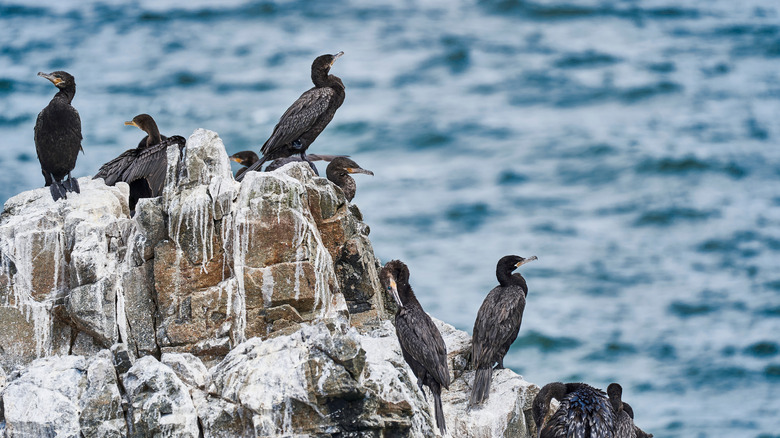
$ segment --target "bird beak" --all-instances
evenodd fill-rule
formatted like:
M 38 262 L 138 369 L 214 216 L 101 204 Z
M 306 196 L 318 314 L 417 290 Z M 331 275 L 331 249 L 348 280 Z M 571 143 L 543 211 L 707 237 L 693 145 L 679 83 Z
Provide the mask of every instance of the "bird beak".
M 536 260 L 538 260 L 537 256 L 532 256 L 530 257 L 525 259 L 519 262 L 514 266 L 519 267 L 529 262 Z
M 392 279 L 390 279 L 390 288 L 394 299 L 398 305 L 400 307 L 404 307 L 402 302 L 398 293 L 397 286 L 396 282 Z
M 341 51 L 336 54 L 335 54 L 333 59 L 331 62 L 330 66 L 332 66 L 338 58 L 344 55 L 344 53 L 345 52 Z
M 51 81 L 55 86 L 62 82 L 63 82 L 63 80 L 50 74 L 46 74 L 42 72 L 38 72 L 38 76 L 45 78 Z
M 232 161 L 239 163 L 241 163 L 241 159 L 239 157 L 231 156 L 228 158 Z
M 351 174 L 358 173 L 366 174 L 368 175 L 372 175 L 373 177 L 374 173 L 372 171 L 364 169 L 357 167 L 359 168 L 346 168 L 347 172 Z
M 134 126 L 140 128 L 134 121 L 126 121 L 125 120 L 124 125 L 129 126 Z

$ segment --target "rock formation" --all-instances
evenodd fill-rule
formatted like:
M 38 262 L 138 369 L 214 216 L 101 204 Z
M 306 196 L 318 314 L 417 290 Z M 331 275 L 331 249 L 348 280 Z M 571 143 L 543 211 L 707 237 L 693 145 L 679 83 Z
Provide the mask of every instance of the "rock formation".
M 346 201 L 339 188 L 323 178 L 315 177 L 306 164 L 294 163 L 270 173 L 251 172 L 241 184 L 234 181 L 223 144 L 214 132 L 198 129 L 189 137 L 183 161 L 176 147 L 171 148 L 164 196 L 139 201 L 134 218 L 129 216 L 127 185 L 105 186 L 101 180 L 80 179 L 81 192 L 54 203 L 46 188 L 24 192 L 8 200 L 0 219 L 0 437 L 291 436 L 424 436 L 437 434 L 430 406 L 402 358 L 391 321 L 394 305 L 382 291 L 377 276 L 378 266 L 360 211 Z M 495 374 L 493 393 L 486 407 L 465 411 L 473 372 L 465 370 L 471 341 L 467 334 L 437 321 L 447 344 L 455 381 L 443 395 L 445 416 L 452 436 L 530 436 L 527 413 L 537 388 L 507 369 Z

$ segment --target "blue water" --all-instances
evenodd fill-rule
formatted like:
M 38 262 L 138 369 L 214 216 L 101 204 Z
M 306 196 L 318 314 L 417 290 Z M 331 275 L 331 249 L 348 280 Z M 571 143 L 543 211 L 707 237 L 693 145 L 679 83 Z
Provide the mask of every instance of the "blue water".
M 397 257 L 409 263 L 413 285 L 427 311 L 469 332 L 481 300 L 495 284 L 495 262 L 506 253 L 540 257 L 522 269 L 531 288 L 521 333 L 505 363 L 533 382 L 584 381 L 601 387 L 618 380 L 635 411 L 637 423 L 657 437 L 778 437 L 780 426 L 780 150 L 780 6 L 776 0 L 654 0 L 294 1 L 224 2 L 145 0 L 115 7 L 114 2 L 62 0 L 56 2 L 0 3 L 0 200 L 43 184 L 33 146 L 34 119 L 54 93 L 54 87 L 35 73 L 63 69 L 75 75 L 78 87 L 74 103 L 82 116 L 85 154 L 80 157 L 74 175 L 93 175 L 99 165 L 137 143 L 143 133 L 122 123 L 142 111 L 154 115 L 163 133 L 187 135 L 200 126 L 219 132 L 229 152 L 260 148 L 283 110 L 309 86 L 309 64 L 319 53 L 347 52 L 332 69 L 347 85 L 347 99 L 331 124 L 310 151 L 349 155 L 377 176 L 359 176 L 356 200 L 372 230 L 374 249 L 384 261 Z

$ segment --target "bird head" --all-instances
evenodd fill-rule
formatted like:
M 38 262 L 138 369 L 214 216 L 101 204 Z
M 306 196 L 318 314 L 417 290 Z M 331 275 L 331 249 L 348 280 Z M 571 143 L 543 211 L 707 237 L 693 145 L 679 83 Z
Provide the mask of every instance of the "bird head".
M 57 88 L 62 89 L 73 86 L 75 86 L 75 80 L 73 76 L 68 73 L 64 71 L 57 71 L 47 74 L 42 72 L 38 72 L 38 76 L 45 78 L 51 81 Z

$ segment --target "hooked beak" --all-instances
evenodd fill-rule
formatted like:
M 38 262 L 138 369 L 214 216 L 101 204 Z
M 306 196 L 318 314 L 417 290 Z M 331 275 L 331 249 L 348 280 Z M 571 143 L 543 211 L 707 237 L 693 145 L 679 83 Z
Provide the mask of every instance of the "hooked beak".
M 366 174 L 369 175 L 373 176 L 374 174 L 372 171 L 364 169 L 357 167 L 359 168 L 346 168 L 346 171 L 351 174 L 358 173 Z
M 134 126 L 140 128 L 134 121 L 126 121 L 125 120 L 124 125 L 129 126 Z
M 390 279 L 390 283 L 389 288 L 392 295 L 399 307 L 404 307 L 402 302 L 398 293 L 396 281 L 392 279 Z
M 236 162 L 240 164 L 242 160 L 238 157 L 234 156 L 230 156 L 229 159 L 232 161 Z
M 55 86 L 62 82 L 63 82 L 63 80 L 50 74 L 46 74 L 42 72 L 38 72 L 37 75 L 41 77 L 45 78 L 53 83 Z
M 529 262 L 536 260 L 538 260 L 537 256 L 532 256 L 530 257 L 525 259 L 519 262 L 514 266 L 519 267 Z
M 330 64 L 330 66 L 332 66 L 338 58 L 344 55 L 344 53 L 345 52 L 341 51 L 336 54 L 335 54 L 333 59 Z

